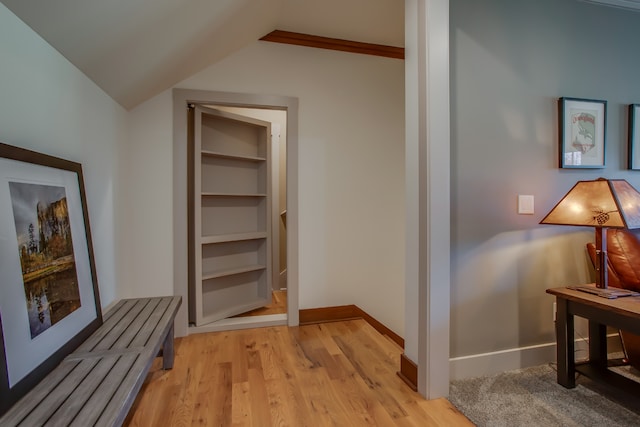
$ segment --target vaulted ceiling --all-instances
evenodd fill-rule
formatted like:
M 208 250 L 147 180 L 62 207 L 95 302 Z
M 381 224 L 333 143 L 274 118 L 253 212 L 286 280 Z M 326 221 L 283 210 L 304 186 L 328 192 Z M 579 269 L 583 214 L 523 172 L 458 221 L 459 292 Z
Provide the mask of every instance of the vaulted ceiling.
M 404 46 L 404 0 L 112 0 L 0 0 L 8 8 L 126 109 L 130 109 L 276 29 L 341 39 L 400 47 Z

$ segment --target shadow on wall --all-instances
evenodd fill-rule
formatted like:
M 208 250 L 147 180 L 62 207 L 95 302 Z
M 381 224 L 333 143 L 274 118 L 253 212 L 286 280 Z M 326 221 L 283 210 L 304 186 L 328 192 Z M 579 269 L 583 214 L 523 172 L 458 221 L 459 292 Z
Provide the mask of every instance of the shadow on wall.
M 457 258 L 452 268 L 455 276 L 452 281 L 451 358 L 553 342 L 555 338 L 553 318 L 553 298 L 544 292 L 547 288 L 592 282 L 591 269 L 587 258 L 585 244 L 593 239 L 593 231 L 576 231 L 567 233 L 561 226 L 501 233 Z

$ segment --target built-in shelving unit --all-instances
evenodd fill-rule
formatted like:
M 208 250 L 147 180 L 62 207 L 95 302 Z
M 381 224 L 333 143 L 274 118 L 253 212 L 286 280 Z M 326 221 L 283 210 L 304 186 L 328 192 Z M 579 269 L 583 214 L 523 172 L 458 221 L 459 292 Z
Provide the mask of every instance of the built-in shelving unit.
M 271 261 L 270 138 L 270 123 L 209 108 L 196 106 L 194 114 L 192 225 L 190 238 L 194 260 L 190 286 L 190 322 L 198 326 L 251 310 L 268 304 L 271 300 Z

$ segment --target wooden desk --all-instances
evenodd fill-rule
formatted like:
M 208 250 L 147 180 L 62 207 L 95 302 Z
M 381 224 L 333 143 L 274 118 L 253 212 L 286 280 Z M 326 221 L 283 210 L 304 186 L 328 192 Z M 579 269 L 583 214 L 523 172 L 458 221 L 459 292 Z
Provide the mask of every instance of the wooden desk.
M 556 296 L 557 308 L 556 330 L 557 340 L 557 361 L 558 365 L 557 382 L 567 388 L 575 388 L 575 371 L 582 373 L 589 378 L 604 381 L 617 387 L 638 391 L 640 384 L 626 378 L 607 369 L 607 353 L 606 326 L 610 326 L 640 335 L 640 297 L 626 297 L 615 299 L 608 299 L 566 288 L 553 288 L 545 291 Z M 589 362 L 576 364 L 574 353 L 574 316 L 579 316 L 589 320 Z

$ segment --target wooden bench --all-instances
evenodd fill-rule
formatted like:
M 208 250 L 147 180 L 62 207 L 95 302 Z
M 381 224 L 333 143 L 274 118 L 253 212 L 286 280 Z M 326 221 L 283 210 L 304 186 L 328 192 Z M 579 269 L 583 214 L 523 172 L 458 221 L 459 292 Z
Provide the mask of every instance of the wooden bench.
M 12 407 L 0 420 L 1 426 L 115 426 L 122 425 L 149 371 L 153 361 L 162 347 L 163 369 L 173 368 L 174 352 L 174 321 L 182 297 L 159 297 L 122 300 L 105 314 L 103 325 L 96 331 L 36 386 Z

